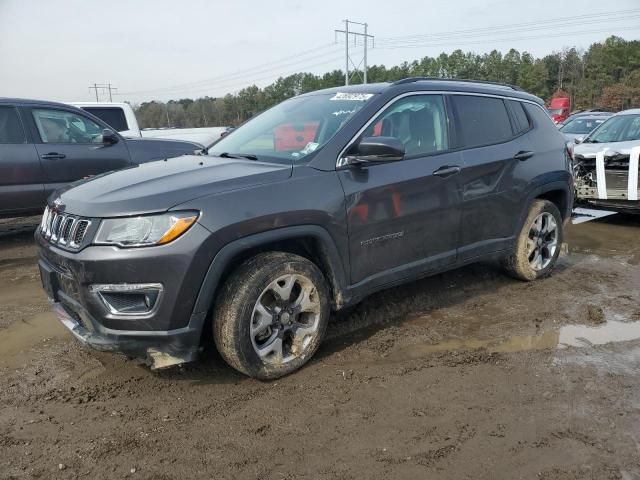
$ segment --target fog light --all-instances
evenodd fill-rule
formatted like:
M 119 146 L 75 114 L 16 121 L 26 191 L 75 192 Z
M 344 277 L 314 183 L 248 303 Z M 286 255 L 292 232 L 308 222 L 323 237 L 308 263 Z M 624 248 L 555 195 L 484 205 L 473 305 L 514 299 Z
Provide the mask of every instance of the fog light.
M 114 315 L 131 316 L 150 315 L 154 313 L 158 308 L 163 291 L 163 284 L 155 283 L 146 283 L 142 284 L 96 284 L 90 286 L 90 291 L 98 296 L 110 313 Z

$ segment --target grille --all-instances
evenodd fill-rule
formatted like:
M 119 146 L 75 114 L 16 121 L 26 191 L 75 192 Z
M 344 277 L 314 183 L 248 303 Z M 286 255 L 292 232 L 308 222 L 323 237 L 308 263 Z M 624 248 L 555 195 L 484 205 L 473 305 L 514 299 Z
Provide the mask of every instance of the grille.
M 82 246 L 87 230 L 91 223 L 89 220 L 72 215 L 61 213 L 51 208 L 46 207 L 40 226 L 41 235 L 48 241 L 53 244 L 76 250 Z

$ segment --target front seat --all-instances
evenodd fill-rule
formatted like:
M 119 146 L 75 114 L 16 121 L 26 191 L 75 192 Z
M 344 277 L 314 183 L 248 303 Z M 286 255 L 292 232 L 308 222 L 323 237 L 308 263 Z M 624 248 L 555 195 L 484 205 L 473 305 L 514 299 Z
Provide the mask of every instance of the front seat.
M 432 112 L 426 108 L 410 113 L 409 120 L 410 138 L 405 145 L 406 155 L 426 154 L 436 151 L 435 140 L 434 121 Z

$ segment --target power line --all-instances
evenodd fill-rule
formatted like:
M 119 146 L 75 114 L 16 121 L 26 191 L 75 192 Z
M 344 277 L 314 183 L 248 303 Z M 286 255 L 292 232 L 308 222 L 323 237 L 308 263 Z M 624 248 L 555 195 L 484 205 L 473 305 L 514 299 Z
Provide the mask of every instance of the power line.
M 523 31 L 542 31 L 569 26 L 594 25 L 640 18 L 640 9 L 630 9 L 596 14 L 588 14 L 515 24 L 428 34 L 381 38 L 376 40 L 376 47 L 388 50 L 396 49 L 478 44 L 560 37 L 607 32 L 612 29 L 595 29 L 544 33 L 514 37 L 513 34 Z M 337 60 L 334 43 L 321 46 L 286 57 L 249 68 L 193 82 L 153 89 L 125 92 L 118 95 L 163 94 L 172 95 L 182 92 L 197 93 L 195 92 L 230 90 L 240 89 L 239 85 L 250 85 L 263 79 L 291 75 L 283 72 L 283 68 L 296 67 L 295 74 L 305 68 L 314 68 Z M 356 45 L 359 38 L 364 38 L 365 51 L 374 36 L 349 30 L 349 24 L 357 24 L 347 19 L 344 30 L 336 30 L 336 34 L 345 34 L 345 84 L 350 80 L 350 65 L 358 72 L 361 62 L 356 66 L 352 59 L 353 53 L 348 51 L 350 38 Z M 633 30 L 637 28 L 616 25 L 615 32 Z M 363 58 L 365 78 L 367 70 L 367 59 Z M 495 37 L 502 34 L 506 37 Z
M 260 73 L 290 65 L 295 65 L 296 63 L 305 62 L 312 59 L 319 58 L 335 53 L 335 48 L 335 44 L 332 43 L 304 51 L 298 54 L 285 57 L 275 61 L 265 63 L 260 65 L 226 74 L 208 78 L 193 82 L 158 88 L 138 91 L 123 92 L 122 95 L 131 95 L 145 93 L 160 93 L 175 90 L 182 90 L 226 80 L 240 76 L 244 76 L 251 73 Z M 309 54 L 325 50 L 331 46 L 334 51 L 329 51 L 309 57 Z M 273 65 L 277 65 L 277 67 L 268 68 Z
M 514 24 L 501 25 L 479 28 L 453 31 L 392 37 L 380 37 L 377 43 L 381 46 L 386 43 L 401 42 L 409 42 L 415 40 L 450 38 L 456 36 L 463 36 L 488 33 L 491 34 L 502 33 L 498 30 L 520 30 L 525 27 L 533 27 L 542 26 L 545 28 L 557 28 L 558 24 L 565 26 L 574 24 L 581 25 L 587 24 L 586 20 L 593 19 L 593 23 L 608 23 L 618 19 L 609 17 L 621 17 L 622 21 L 631 15 L 640 14 L 640 9 L 631 9 L 594 14 L 587 14 L 575 16 L 568 18 L 564 17 Z
M 593 29 L 577 31 L 554 33 L 547 33 L 529 36 L 525 36 L 501 38 L 495 38 L 479 40 L 474 40 L 455 42 L 439 42 L 417 43 L 404 45 L 403 44 L 383 47 L 378 47 L 381 49 L 392 50 L 396 49 L 434 47 L 438 47 L 460 45 L 471 45 L 487 43 L 514 42 L 522 40 L 530 40 L 542 38 L 552 38 L 597 33 L 607 33 L 612 30 L 609 28 L 605 29 Z M 616 27 L 616 32 L 623 31 L 637 30 L 637 26 L 631 26 L 627 27 Z
M 297 67 L 295 70 L 285 71 L 280 71 L 277 73 L 272 73 L 259 77 L 251 76 L 245 77 L 246 81 L 243 82 L 242 79 L 220 84 L 213 86 L 203 86 L 188 90 L 190 94 L 197 93 L 206 93 L 212 96 L 219 96 L 218 93 L 228 93 L 231 91 L 236 91 L 264 80 L 275 79 L 299 73 L 301 69 L 312 68 L 335 62 L 343 58 L 342 53 L 339 56 L 335 56 L 324 61 Z

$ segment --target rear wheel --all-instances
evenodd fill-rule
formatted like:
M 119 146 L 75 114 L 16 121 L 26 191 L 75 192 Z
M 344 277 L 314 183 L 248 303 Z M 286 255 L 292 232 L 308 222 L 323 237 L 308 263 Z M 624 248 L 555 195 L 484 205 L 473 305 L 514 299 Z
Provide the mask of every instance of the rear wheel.
M 292 372 L 302 366 L 316 351 L 324 335 L 329 315 L 329 304 L 328 289 L 322 273 L 312 262 L 300 256 L 279 252 L 270 252 L 256 255 L 244 263 L 229 277 L 217 299 L 214 315 L 214 339 L 219 352 L 228 364 L 243 373 L 259 379 L 274 379 Z
M 529 212 L 511 253 L 504 260 L 504 266 L 509 274 L 521 280 L 530 281 L 548 276 L 554 267 L 559 256 L 563 239 L 563 224 L 561 215 L 557 207 L 552 202 L 545 200 L 535 200 L 531 205 Z

